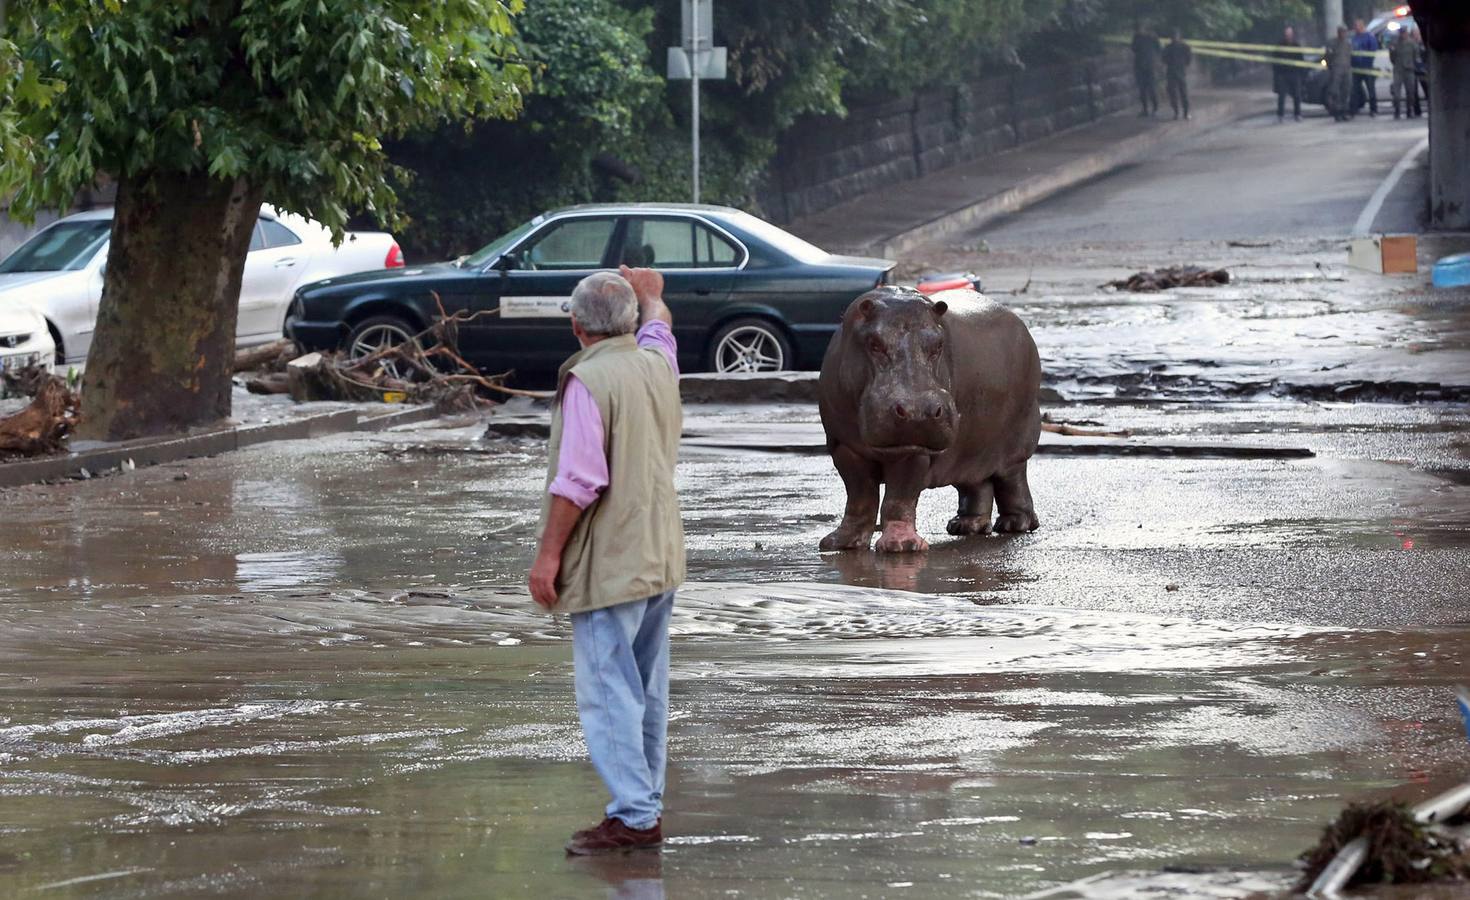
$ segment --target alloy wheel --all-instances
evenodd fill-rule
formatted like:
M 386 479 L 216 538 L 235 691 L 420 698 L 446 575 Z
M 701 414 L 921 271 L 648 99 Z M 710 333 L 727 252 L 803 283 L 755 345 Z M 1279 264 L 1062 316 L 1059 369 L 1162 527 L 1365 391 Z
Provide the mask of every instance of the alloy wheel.
M 785 367 L 784 351 L 778 338 L 767 329 L 756 325 L 750 325 L 734 329 L 722 338 L 715 352 L 716 370 L 721 373 L 745 373 L 782 371 Z

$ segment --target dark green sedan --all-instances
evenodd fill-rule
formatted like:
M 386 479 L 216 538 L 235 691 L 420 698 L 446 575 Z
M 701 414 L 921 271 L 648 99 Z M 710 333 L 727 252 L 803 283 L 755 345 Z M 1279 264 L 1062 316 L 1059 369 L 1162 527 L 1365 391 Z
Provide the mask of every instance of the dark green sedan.
M 655 267 L 665 276 L 665 297 L 674 315 L 682 371 L 751 372 L 817 368 L 845 307 L 858 295 L 889 279 L 892 261 L 833 255 L 749 214 L 727 207 L 674 204 L 579 205 L 540 215 L 467 257 L 452 262 L 362 273 L 313 283 L 296 291 L 288 320 L 288 333 L 306 350 L 345 350 L 354 357 L 403 341 L 426 328 L 437 314 L 436 293 L 449 313 L 500 310 L 498 315 L 482 316 L 459 328 L 459 349 L 469 361 L 484 369 L 552 373 L 578 347 L 568 324 L 571 289 L 586 275 L 622 265 Z

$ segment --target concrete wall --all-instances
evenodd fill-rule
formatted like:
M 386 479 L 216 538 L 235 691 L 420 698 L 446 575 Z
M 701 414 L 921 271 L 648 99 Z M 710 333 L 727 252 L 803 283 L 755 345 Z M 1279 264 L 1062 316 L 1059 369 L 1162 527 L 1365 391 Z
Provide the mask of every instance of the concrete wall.
M 911 179 L 941 168 L 1007 150 L 1125 108 L 1135 101 L 1135 89 L 1127 53 L 1120 52 L 1069 63 L 1029 69 L 877 104 L 850 107 L 847 118 L 815 117 L 799 121 L 782 139 L 768 179 L 757 195 L 763 211 L 770 220 L 785 223 L 826 209 L 883 186 Z

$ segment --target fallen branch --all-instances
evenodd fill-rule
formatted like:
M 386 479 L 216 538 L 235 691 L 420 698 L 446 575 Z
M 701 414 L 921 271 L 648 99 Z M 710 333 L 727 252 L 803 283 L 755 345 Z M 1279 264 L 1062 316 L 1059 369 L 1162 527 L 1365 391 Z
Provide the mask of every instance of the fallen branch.
M 1127 429 L 1119 430 L 1089 429 L 1062 422 L 1053 421 L 1048 414 L 1042 416 L 1041 430 L 1066 436 L 1093 437 L 1129 437 L 1131 433 Z
M 1230 283 L 1230 275 L 1226 269 L 1206 269 L 1196 266 L 1173 266 L 1149 271 L 1138 272 L 1124 279 L 1107 282 L 1104 286 L 1134 292 L 1151 292 L 1184 287 L 1213 287 Z
M 289 339 L 283 338 L 267 344 L 236 351 L 233 367 L 233 373 L 256 371 L 265 367 L 276 372 L 299 353 L 296 343 Z

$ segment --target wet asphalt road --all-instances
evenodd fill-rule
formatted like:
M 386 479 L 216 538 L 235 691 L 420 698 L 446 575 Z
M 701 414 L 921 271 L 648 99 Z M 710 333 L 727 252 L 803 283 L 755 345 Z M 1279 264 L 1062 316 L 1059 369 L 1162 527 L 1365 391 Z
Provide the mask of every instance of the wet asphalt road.
M 1466 385 L 1466 297 L 1429 295 L 1417 281 L 1347 272 L 1336 236 L 1293 233 L 1289 221 L 1248 247 L 1230 245 L 1251 194 L 1189 241 L 1104 227 L 1120 214 L 1146 224 L 1154 192 L 1206 177 L 1140 167 L 1061 198 L 1047 216 L 1015 219 L 1036 237 L 980 254 L 967 237 L 906 262 L 972 265 L 1033 326 L 1060 419 L 1131 431 L 1139 442 L 1236 447 L 1237 458 L 1039 455 L 1031 470 L 1042 529 L 1028 536 L 955 539 L 943 535 L 954 494 L 927 492 L 918 523 L 934 548 L 920 558 L 815 552 L 841 510 L 841 488 L 824 455 L 760 449 L 820 442 L 813 409 L 795 406 L 692 408 L 678 476 L 689 538 L 690 576 L 675 618 L 668 848 L 660 855 L 568 862 L 558 850 L 567 833 L 596 819 L 602 799 L 574 721 L 568 625 L 533 614 L 524 588 L 545 453 L 535 439 L 483 439 L 479 422 L 288 443 L 96 480 L 0 491 L 0 897 L 1018 897 L 1244 896 L 1289 885 L 1292 859 L 1346 800 L 1394 794 L 1416 799 L 1466 777 L 1465 736 L 1454 717 L 1449 687 L 1467 680 L 1470 447 L 1465 404 L 1425 395 L 1425 384 Z M 1283 185 L 1305 176 L 1292 153 L 1259 153 L 1259 141 L 1364 160 L 1343 199 L 1302 213 L 1350 219 L 1393 148 L 1311 143 L 1321 122 L 1202 137 L 1184 167 L 1250 161 Z M 1137 268 L 1187 260 L 1228 266 L 1241 277 L 1229 289 L 1126 296 L 1097 286 Z M 1259 447 L 1305 448 L 1308 458 L 1251 458 Z
M 959 244 L 983 238 L 998 249 L 1068 243 L 1284 238 L 1314 238 L 1349 234 L 1362 211 L 1395 164 L 1427 135 L 1426 119 L 1361 118 L 1340 125 L 1316 114 L 1300 122 L 1276 123 L 1274 114 L 1257 116 L 1165 146 L 1146 159 L 959 237 Z M 1389 195 L 1370 227 L 1378 233 L 1415 233 L 1421 229 L 1427 204 L 1427 155 L 1425 151 Z

